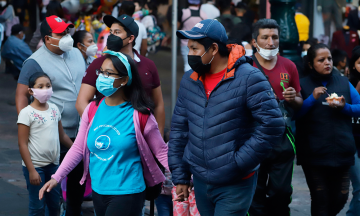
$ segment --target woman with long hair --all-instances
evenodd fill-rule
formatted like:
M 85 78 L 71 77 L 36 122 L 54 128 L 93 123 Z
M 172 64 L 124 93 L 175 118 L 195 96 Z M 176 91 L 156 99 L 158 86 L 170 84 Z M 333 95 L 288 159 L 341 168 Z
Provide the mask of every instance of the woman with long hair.
M 96 87 L 106 98 L 99 98 L 88 105 L 83 114 L 78 135 L 72 147 L 67 154 L 58 170 L 49 182 L 44 185 L 39 194 L 41 200 L 45 191 L 49 191 L 54 187 L 82 160 L 84 161 L 84 171 L 81 185 L 89 172 L 92 180 L 93 199 L 96 216 L 115 216 L 120 214 L 124 216 L 137 215 L 141 214 L 145 199 L 145 187 L 161 184 L 165 179 L 164 175 L 156 162 L 155 157 L 168 171 L 167 148 L 159 131 L 157 123 L 152 113 L 153 105 L 148 99 L 143 89 L 139 74 L 132 58 L 119 52 L 107 51 L 107 56 L 101 67 L 97 72 L 99 76 L 96 82 Z M 144 116 L 148 117 L 142 127 Z
M 298 119 L 296 122 L 297 133 L 296 134 L 297 164 L 302 166 L 310 192 L 311 198 L 311 215 L 337 215 L 344 206 L 347 201 L 349 193 L 350 177 L 350 167 L 354 165 L 354 155 L 356 151 L 354 138 L 352 132 L 352 117 L 360 116 L 360 97 L 358 93 L 345 77 L 333 74 L 333 63 L 330 50 L 325 44 L 316 44 L 309 49 L 307 55 L 308 64 L 310 69 L 309 74 L 306 78 L 301 79 L 301 94 L 305 99 L 301 109 L 297 115 Z

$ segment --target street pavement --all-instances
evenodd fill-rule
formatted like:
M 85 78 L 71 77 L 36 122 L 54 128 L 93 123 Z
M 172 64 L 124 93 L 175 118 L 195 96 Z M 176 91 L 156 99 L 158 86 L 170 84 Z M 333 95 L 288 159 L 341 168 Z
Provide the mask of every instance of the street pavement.
M 26 189 L 26 183 L 22 173 L 21 158 L 18 150 L 17 139 L 17 124 L 16 126 L 17 116 L 16 109 L 14 105 L 16 82 L 11 75 L 4 73 L 3 63 L 0 68 L 0 216 L 8 216 L 12 215 L 21 216 L 26 216 L 28 209 L 28 193 Z M 171 51 L 160 51 L 157 53 L 148 57 L 155 62 L 158 69 L 163 93 L 166 113 L 166 127 L 170 128 L 171 104 Z M 302 170 L 299 166 L 295 166 L 293 178 L 293 186 L 294 190 L 292 202 L 290 206 L 292 216 L 310 216 L 310 197 L 308 188 Z M 177 87 L 178 87 L 183 73 L 182 57 L 179 55 L 177 59 L 178 65 L 177 75 L 178 81 Z M 84 216 L 88 216 L 93 215 L 92 206 L 92 202 L 87 202 L 83 204 Z M 350 194 L 348 203 L 339 215 L 344 216 L 352 197 Z

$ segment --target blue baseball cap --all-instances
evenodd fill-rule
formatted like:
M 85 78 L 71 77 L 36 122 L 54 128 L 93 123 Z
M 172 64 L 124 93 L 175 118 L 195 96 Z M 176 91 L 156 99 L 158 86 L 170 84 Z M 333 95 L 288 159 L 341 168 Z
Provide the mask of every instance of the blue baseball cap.
M 216 42 L 224 44 L 227 44 L 228 38 L 226 31 L 223 25 L 218 21 L 214 19 L 205 19 L 207 20 L 203 20 L 195 25 L 192 29 L 188 31 L 182 30 L 178 30 L 177 32 L 177 36 L 181 39 L 191 39 L 195 40 L 205 38 L 209 38 Z

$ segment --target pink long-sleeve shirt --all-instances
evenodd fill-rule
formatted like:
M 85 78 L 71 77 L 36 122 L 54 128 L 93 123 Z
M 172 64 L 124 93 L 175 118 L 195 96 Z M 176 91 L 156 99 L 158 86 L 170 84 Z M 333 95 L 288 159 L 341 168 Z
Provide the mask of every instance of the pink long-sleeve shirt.
M 150 115 L 146 124 L 143 135 L 141 132 L 139 118 L 139 113 L 135 109 L 133 117 L 136 137 L 141 159 L 143 165 L 144 177 L 146 185 L 151 187 L 164 181 L 165 177 L 158 166 L 154 158 L 154 155 L 160 163 L 169 171 L 167 152 L 168 152 L 168 148 L 159 131 L 157 123 L 153 115 Z M 93 121 L 89 122 L 89 116 L 88 116 L 90 105 L 90 103 L 86 108 L 82 116 L 81 125 L 78 134 L 74 143 L 66 155 L 63 161 L 57 171 L 52 177 L 54 179 L 59 183 L 63 179 L 83 160 L 84 162 L 84 172 L 80 184 L 82 185 L 88 176 L 89 174 L 89 159 L 90 153 L 87 144 L 88 133 Z

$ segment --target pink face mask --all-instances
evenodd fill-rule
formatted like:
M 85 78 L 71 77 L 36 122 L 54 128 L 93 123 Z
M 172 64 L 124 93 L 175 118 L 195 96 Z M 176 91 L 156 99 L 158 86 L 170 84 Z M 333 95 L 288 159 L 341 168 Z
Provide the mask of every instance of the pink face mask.
M 35 98 L 41 103 L 45 103 L 49 100 L 53 93 L 52 88 L 51 86 L 49 89 L 39 89 L 31 88 L 31 89 L 33 92 L 34 93 L 33 96 Z

